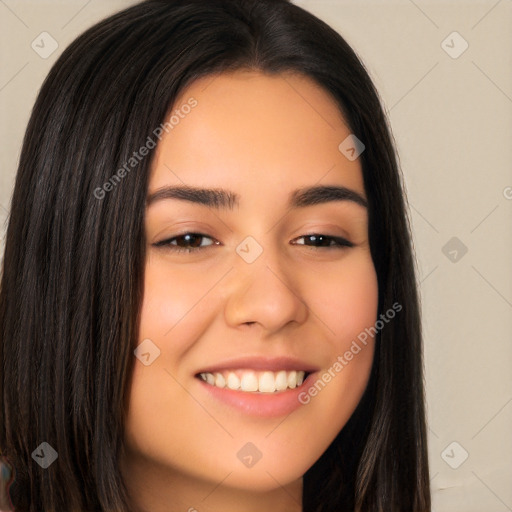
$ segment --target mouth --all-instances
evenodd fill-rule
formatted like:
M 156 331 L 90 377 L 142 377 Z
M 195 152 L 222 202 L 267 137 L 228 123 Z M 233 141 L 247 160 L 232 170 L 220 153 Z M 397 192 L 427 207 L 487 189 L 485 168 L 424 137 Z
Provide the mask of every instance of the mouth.
M 285 370 L 271 371 L 269 370 L 257 371 L 250 369 L 230 369 L 226 370 L 213 372 L 201 372 L 194 376 L 213 387 L 246 393 L 276 394 L 300 387 L 312 372 L 305 370 Z
M 272 357 L 257 355 L 251 355 L 224 360 L 210 366 L 196 369 L 195 380 L 198 384 L 198 389 L 209 403 L 211 399 L 230 415 L 234 412 L 254 418 L 273 418 L 286 416 L 305 405 L 299 398 L 311 384 L 320 368 L 312 365 L 309 361 L 286 355 Z

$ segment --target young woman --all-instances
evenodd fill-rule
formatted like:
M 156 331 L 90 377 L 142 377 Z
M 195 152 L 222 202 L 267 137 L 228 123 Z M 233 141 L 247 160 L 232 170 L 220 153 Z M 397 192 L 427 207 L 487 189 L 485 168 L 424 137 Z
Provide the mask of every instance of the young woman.
M 42 87 L 27 129 L 12 201 L 0 293 L 0 362 L 1 366 L 0 453 L 14 471 L 8 494 L 15 511 L 202 512 L 308 511 L 427 512 L 430 508 L 419 302 L 405 201 L 394 146 L 378 96 L 364 67 L 342 37 L 320 20 L 285 0 L 146 0 L 90 28 L 63 52 Z

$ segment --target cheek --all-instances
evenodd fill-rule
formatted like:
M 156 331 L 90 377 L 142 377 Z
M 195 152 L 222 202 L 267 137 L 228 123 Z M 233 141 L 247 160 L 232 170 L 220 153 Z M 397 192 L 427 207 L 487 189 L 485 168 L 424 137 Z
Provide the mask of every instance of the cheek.
M 312 307 L 326 326 L 332 344 L 338 351 L 350 346 L 350 342 L 368 327 L 374 325 L 377 316 L 378 300 L 378 282 L 372 259 L 368 251 L 353 257 L 340 266 L 339 271 L 326 269 L 327 275 L 318 276 L 310 284 Z
M 304 397 L 304 401 L 310 403 L 310 407 L 315 410 L 314 414 L 326 414 L 334 427 L 333 433 L 342 428 L 357 405 L 364 391 L 370 375 L 374 353 L 374 338 L 370 335 L 377 319 L 378 307 L 378 284 L 376 272 L 369 252 L 358 255 L 341 267 L 339 272 L 331 273 L 330 279 L 319 279 L 326 285 L 314 287 L 315 295 L 312 300 L 318 314 L 329 333 L 329 360 L 326 367 L 321 372 Z
M 144 297 L 142 305 L 141 318 L 142 326 L 157 329 L 157 334 L 162 337 L 180 321 L 200 298 L 200 291 L 197 285 L 197 281 L 186 277 L 186 272 L 182 273 L 174 271 L 171 265 L 166 265 L 162 258 L 149 255 L 146 263 L 144 281 Z
M 130 382 L 125 427 L 125 440 L 132 453 L 144 454 L 150 459 L 166 464 L 171 460 L 181 460 L 189 457 L 190 446 L 181 442 L 171 443 L 170 439 L 200 439 L 204 434 L 203 423 L 185 420 L 200 417 L 204 412 L 195 401 L 191 401 L 188 393 L 181 384 L 187 376 L 181 368 L 188 349 L 201 335 L 209 321 L 201 299 L 218 278 L 213 273 L 208 276 L 194 279 L 191 272 L 178 270 L 162 258 L 147 256 L 144 279 L 144 293 L 141 309 L 140 327 L 137 345 L 148 339 L 153 343 L 158 355 L 147 367 L 136 359 Z M 185 421 L 176 421 L 177 416 L 183 417 Z
M 140 341 L 146 338 L 158 341 L 165 346 L 159 347 L 161 351 L 161 357 L 168 359 L 167 364 L 174 368 L 179 361 L 180 354 L 186 349 L 188 344 L 199 338 L 209 321 L 207 293 L 223 274 L 222 268 L 202 273 L 198 278 L 197 272 L 186 268 L 177 272 L 174 265 L 157 256 L 149 257 L 145 269 L 144 296 L 141 309 Z

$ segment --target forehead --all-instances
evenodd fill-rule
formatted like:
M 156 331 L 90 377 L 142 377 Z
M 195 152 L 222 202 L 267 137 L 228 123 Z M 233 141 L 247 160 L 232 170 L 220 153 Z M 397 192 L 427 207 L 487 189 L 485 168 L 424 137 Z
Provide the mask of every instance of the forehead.
M 350 130 L 333 98 L 309 77 L 288 73 L 270 75 L 255 71 L 237 71 L 218 75 L 207 76 L 195 81 L 180 94 L 169 113 L 167 120 L 173 116 L 172 128 L 165 132 L 157 146 L 150 181 L 150 191 L 168 185 L 212 186 L 236 188 L 243 195 L 244 190 L 269 195 L 278 189 L 289 189 L 325 181 L 342 184 L 364 194 L 364 188 L 359 160 L 349 161 L 339 149 L 339 145 L 350 135 Z

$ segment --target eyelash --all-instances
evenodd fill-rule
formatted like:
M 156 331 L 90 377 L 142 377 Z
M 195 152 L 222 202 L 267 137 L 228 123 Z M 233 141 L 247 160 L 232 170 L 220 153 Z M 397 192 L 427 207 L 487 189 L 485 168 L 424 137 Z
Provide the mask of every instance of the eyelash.
M 185 237 L 192 234 L 195 237 L 209 238 L 214 241 L 213 238 L 201 233 L 191 232 L 187 232 L 171 238 L 163 240 L 154 244 L 155 247 L 164 248 L 176 253 L 188 253 L 188 254 L 214 247 L 219 244 L 215 243 L 205 246 L 185 248 L 171 244 L 171 242 L 179 238 Z M 348 240 L 343 238 L 316 233 L 309 233 L 309 234 L 301 236 L 297 239 L 311 237 L 320 237 L 328 239 L 335 242 L 335 245 L 323 246 L 309 246 L 305 244 L 298 244 L 313 250 L 324 249 L 330 250 L 335 249 L 344 249 L 353 247 L 355 245 Z

